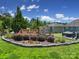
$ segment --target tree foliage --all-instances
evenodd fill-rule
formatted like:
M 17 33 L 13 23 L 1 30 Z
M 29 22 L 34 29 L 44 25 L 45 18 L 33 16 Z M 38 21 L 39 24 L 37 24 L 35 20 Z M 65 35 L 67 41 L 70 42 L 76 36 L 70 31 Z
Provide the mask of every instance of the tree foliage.
M 48 23 L 45 21 L 41 21 L 40 18 L 36 17 L 38 18 L 32 18 L 29 22 L 27 18 L 25 20 L 24 17 L 23 18 L 22 13 L 19 7 L 17 7 L 17 11 L 16 12 L 15 17 L 10 17 L 12 16 L 8 13 L 4 13 L 1 15 L 0 16 L 0 20 L 3 21 L 2 24 L 2 28 L 5 29 L 11 29 L 15 32 L 18 32 L 19 30 L 29 28 L 34 29 L 38 29 L 39 32 L 39 27 L 46 25 Z
M 45 21 L 41 21 L 40 18 L 35 18 L 37 19 L 33 18 L 32 18 L 30 22 L 30 28 L 35 29 L 39 28 L 40 27 L 46 25 L 46 22 Z
M 12 17 L 11 16 L 9 13 L 3 13 L 0 19 L 3 21 L 2 24 L 2 25 L 4 29 L 11 28 Z
M 26 20 L 28 19 L 25 20 L 22 15 L 21 11 L 19 7 L 17 7 L 17 11 L 13 21 L 12 28 L 14 32 L 17 32 L 21 29 L 26 29 L 28 21 Z

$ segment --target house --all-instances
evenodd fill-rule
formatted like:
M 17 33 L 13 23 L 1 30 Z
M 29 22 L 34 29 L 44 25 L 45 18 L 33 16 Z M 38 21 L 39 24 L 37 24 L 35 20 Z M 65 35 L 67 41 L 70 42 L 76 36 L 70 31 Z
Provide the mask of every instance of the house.
M 63 32 L 64 28 L 64 24 L 60 23 L 55 23 L 47 25 L 49 28 L 49 33 L 51 29 L 51 32 L 57 33 L 58 32 Z
M 64 25 L 60 23 L 50 23 L 52 24 L 47 24 L 49 25 L 44 26 L 40 29 L 40 33 L 43 34 L 47 34 L 51 32 L 54 33 L 63 32 L 63 27 Z
M 64 31 L 64 27 L 65 25 L 61 23 L 53 23 L 51 24 L 46 25 L 48 26 L 43 27 L 41 31 L 43 34 L 51 32 L 54 33 L 63 32 Z
M 41 30 L 43 34 L 44 33 L 49 33 L 51 31 L 53 33 L 60 33 L 65 31 L 78 32 L 79 32 L 79 19 L 77 19 L 73 21 L 72 22 L 67 24 L 61 23 L 54 22 L 56 23 L 49 24 L 46 26 Z
M 64 31 L 70 31 L 75 32 L 79 32 L 79 19 L 77 19 L 75 20 L 70 23 L 66 25 L 65 26 Z

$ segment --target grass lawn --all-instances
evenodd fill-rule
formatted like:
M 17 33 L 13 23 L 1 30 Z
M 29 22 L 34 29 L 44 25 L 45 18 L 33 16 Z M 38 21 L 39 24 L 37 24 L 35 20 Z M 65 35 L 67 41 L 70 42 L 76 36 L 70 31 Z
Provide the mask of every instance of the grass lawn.
M 75 44 L 67 46 L 63 46 L 51 47 L 35 48 L 22 47 L 8 43 L 0 39 L 0 59 L 79 59 L 79 44 Z M 60 35 L 59 33 L 58 35 Z
M 62 34 L 58 33 L 54 33 L 55 39 L 56 40 L 65 40 L 67 42 L 73 41 L 73 40 L 63 37 Z

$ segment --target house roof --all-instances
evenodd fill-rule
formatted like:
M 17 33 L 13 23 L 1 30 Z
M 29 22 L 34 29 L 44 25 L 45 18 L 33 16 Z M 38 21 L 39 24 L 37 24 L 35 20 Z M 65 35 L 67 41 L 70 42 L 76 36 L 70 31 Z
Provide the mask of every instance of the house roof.
M 60 26 L 61 27 L 65 25 L 61 23 L 53 23 L 48 25 L 49 27 L 53 26 L 52 27 L 56 26 L 54 27 L 59 27 Z
M 77 19 L 68 24 L 65 26 L 79 26 L 79 19 Z
M 59 23 L 54 23 L 47 25 L 47 26 L 51 27 L 49 26 L 55 27 L 53 26 L 58 27 L 69 27 L 67 26 L 71 27 L 75 26 L 73 27 L 79 27 L 79 19 L 77 19 L 73 21 L 72 22 L 67 24 Z

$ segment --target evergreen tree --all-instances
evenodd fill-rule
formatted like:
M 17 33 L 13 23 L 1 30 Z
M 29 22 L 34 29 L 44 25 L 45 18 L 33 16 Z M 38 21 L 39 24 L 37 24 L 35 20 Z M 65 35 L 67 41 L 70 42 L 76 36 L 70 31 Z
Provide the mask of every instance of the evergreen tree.
M 26 29 L 26 28 L 28 24 L 27 25 L 28 21 L 23 18 L 21 11 L 19 7 L 17 7 L 17 11 L 15 17 L 13 21 L 12 28 L 14 32 L 17 32 L 22 29 Z

